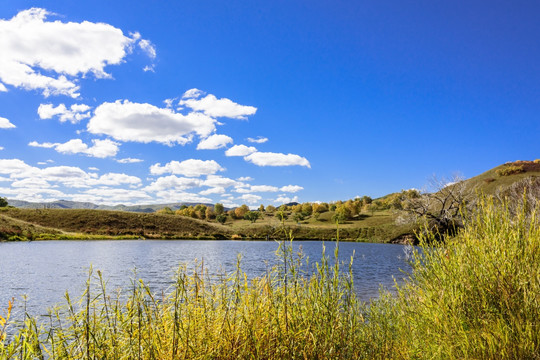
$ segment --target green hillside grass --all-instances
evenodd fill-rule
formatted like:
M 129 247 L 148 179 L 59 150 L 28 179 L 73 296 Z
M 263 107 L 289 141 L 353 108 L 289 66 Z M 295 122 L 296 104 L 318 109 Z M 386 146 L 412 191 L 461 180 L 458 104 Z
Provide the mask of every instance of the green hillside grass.
M 29 231 L 31 226 L 38 227 L 51 228 L 50 234 L 60 234 L 73 233 L 99 236 L 155 238 L 198 238 L 219 239 L 228 237 L 230 230 L 218 224 L 212 224 L 199 220 L 176 216 L 157 214 L 145 214 L 116 211 L 80 209 L 28 209 L 6 208 L 1 211 L 0 215 L 6 223 L 10 222 L 24 221 Z

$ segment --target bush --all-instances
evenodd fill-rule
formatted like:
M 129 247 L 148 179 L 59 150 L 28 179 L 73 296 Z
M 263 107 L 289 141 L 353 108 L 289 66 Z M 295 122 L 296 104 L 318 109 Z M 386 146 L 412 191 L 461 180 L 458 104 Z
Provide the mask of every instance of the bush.
M 521 173 L 525 171 L 523 165 L 510 165 L 496 171 L 496 173 L 500 176 L 507 176 Z

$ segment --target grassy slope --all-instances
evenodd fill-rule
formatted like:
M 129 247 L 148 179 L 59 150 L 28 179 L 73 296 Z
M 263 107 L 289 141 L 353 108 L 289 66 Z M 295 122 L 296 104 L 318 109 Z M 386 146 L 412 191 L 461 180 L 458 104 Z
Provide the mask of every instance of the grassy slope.
M 540 176 L 540 163 L 525 162 L 524 167 L 525 172 L 506 176 L 501 176 L 497 174 L 497 171 L 512 165 L 519 165 L 519 163 L 512 163 L 504 164 L 489 170 L 473 178 L 466 180 L 467 188 L 470 192 L 479 191 L 487 195 L 494 195 L 498 189 L 507 187 L 525 178 L 532 176 Z
M 227 238 L 230 231 L 226 228 L 220 225 L 183 217 L 157 214 L 144 214 L 115 211 L 79 209 L 27 209 L 7 208 L 0 213 L 4 222 L 14 223 L 23 221 L 29 226 L 36 226 L 54 228 L 57 233 L 67 232 L 107 236 L 118 236 L 154 238 Z M 52 233 L 43 228 L 35 231 Z

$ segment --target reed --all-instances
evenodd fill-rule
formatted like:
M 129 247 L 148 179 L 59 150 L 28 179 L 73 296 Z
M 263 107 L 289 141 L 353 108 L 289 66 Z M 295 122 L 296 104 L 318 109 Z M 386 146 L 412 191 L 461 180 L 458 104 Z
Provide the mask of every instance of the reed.
M 406 284 L 397 286 L 397 293 L 393 295 L 381 290 L 380 296 L 369 303 L 360 302 L 355 294 L 351 268 L 337 261 L 339 246 L 331 257 L 325 253 L 319 263 L 311 267 L 301 253 L 294 253 L 290 241 L 281 242 L 276 253 L 281 262 L 260 277 L 250 280 L 242 270 L 240 257 L 235 272 L 211 278 L 202 261 L 191 267 L 182 266 L 177 270 L 174 284 L 167 293 L 157 294 L 141 281 L 133 280 L 131 289 L 109 294 L 102 273 L 89 273 L 85 294 L 74 304 L 67 293 L 65 305 L 51 310 L 46 322 L 38 322 L 27 313 L 19 323 L 10 318 L 11 306 L 0 318 L 0 358 L 7 359 L 255 359 L 442 359 L 464 358 L 485 359 L 540 359 L 540 225 L 535 212 L 513 212 L 488 200 L 483 200 L 462 231 L 443 245 L 434 243 L 430 235 L 423 236 L 421 249 L 413 251 L 412 261 L 413 269 Z

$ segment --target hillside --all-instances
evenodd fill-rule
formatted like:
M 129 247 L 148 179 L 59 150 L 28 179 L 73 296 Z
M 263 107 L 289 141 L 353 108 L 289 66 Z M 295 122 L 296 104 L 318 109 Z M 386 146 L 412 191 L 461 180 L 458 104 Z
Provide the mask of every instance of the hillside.
M 479 192 L 488 195 L 495 195 L 497 191 L 501 191 L 526 178 L 535 177 L 540 177 L 540 163 L 539 159 L 534 161 L 519 161 L 511 162 L 498 166 L 470 179 L 465 180 L 466 189 L 471 193 Z
M 88 235 L 123 237 L 160 238 L 198 238 L 219 239 L 229 237 L 230 230 L 223 226 L 189 218 L 158 214 L 141 214 L 117 211 L 80 209 L 29 209 L 5 208 L 0 211 L 0 224 L 4 224 L 5 230 L 0 229 L 0 234 L 6 230 L 19 227 L 23 230 L 21 236 L 27 236 L 30 232 L 48 234 L 79 234 L 75 238 Z
M 104 238 L 191 239 L 280 239 L 287 236 L 283 231 L 281 222 L 275 217 L 276 213 L 264 212 L 261 218 L 253 222 L 228 216 L 225 224 L 221 225 L 215 220 L 200 220 L 185 216 L 171 214 L 127 212 L 128 207 L 119 206 L 120 211 L 95 209 L 96 204 L 59 201 L 55 205 L 67 207 L 74 206 L 88 207 L 84 209 L 68 209 L 41 208 L 27 209 L 9 207 L 0 209 L 0 240 L 69 238 L 80 239 L 100 237 Z M 340 238 L 344 240 L 379 242 L 407 242 L 414 241 L 415 223 L 396 223 L 400 215 L 399 211 L 407 201 L 406 192 L 389 194 L 373 201 L 373 206 L 364 206 L 358 214 L 350 217 L 340 225 Z M 455 185 L 450 185 L 446 190 L 458 186 L 465 192 L 466 198 L 471 199 L 478 194 L 512 196 L 517 202 L 523 193 L 523 184 L 530 179 L 528 186 L 534 186 L 532 193 L 535 198 L 540 198 L 540 161 L 519 161 L 502 165 Z M 298 220 L 294 208 L 303 205 L 295 203 L 285 207 L 288 217 L 283 224 L 291 231 L 295 239 L 330 240 L 336 237 L 336 226 L 333 219 L 339 209 L 339 205 L 322 213 L 307 215 Z M 167 206 L 174 210 L 182 204 L 160 204 L 145 209 L 145 205 L 131 207 L 131 211 L 153 211 Z

